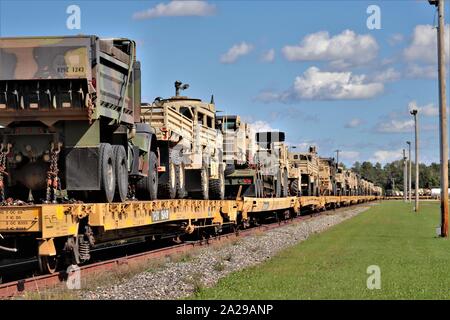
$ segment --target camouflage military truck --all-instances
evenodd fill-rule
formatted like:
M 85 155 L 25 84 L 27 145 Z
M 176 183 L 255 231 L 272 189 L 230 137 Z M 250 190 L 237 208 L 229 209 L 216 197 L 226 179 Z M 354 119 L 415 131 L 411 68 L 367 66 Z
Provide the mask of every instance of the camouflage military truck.
M 55 202 L 59 191 L 66 190 L 71 195 L 90 201 L 125 201 L 130 190 L 136 191 L 142 199 L 155 199 L 157 190 L 157 164 L 155 136 L 150 126 L 139 122 L 141 101 L 140 84 L 140 63 L 136 59 L 136 46 L 134 41 L 122 38 L 102 39 L 96 36 L 65 36 L 52 37 L 0 38 L 0 125 L 5 127 L 0 130 L 0 186 L 3 202 L 9 197 L 14 199 Z
M 222 161 L 222 136 L 216 131 L 215 126 L 216 109 L 212 98 L 210 103 L 180 95 L 180 90 L 186 90 L 190 85 L 175 81 L 175 96 L 167 99 L 158 98 L 151 104 L 142 104 L 142 121 L 155 129 L 160 157 L 159 174 L 159 194 L 161 198 L 182 198 L 187 195 L 202 199 L 224 199 L 225 192 L 224 165 Z
M 316 148 L 315 146 L 310 146 L 309 151 L 305 153 L 295 152 L 289 152 L 289 162 L 291 170 L 290 173 L 290 178 L 295 178 L 298 173 L 293 170 L 295 169 L 299 169 L 300 179 L 300 188 L 297 188 L 295 180 L 291 183 L 291 189 L 294 194 L 296 189 L 303 195 L 308 196 L 315 196 L 319 195 L 319 159 Z
M 337 194 L 336 189 L 336 183 L 335 178 L 336 170 L 336 166 L 335 162 L 333 158 L 325 158 L 319 157 L 319 188 L 321 196 L 329 196 Z

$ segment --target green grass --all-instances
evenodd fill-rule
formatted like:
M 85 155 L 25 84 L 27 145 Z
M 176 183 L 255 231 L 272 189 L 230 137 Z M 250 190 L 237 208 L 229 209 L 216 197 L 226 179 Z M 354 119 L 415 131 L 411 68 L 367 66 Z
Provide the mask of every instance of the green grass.
M 204 288 L 193 297 L 199 299 L 450 299 L 450 240 L 438 238 L 435 229 L 440 223 L 438 202 L 422 202 L 420 214 L 413 213 L 410 205 L 397 201 L 389 201 L 381 204 L 320 234 L 316 234 L 305 241 L 285 250 L 267 262 L 232 274 L 224 278 L 213 288 Z M 369 265 L 378 265 L 381 270 L 381 289 L 369 290 L 366 284 L 368 278 L 367 269 Z

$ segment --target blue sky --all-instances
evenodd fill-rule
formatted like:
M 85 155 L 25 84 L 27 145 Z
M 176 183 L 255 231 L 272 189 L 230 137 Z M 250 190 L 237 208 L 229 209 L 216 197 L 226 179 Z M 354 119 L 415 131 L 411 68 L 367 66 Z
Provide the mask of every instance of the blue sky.
M 309 144 L 316 144 L 322 156 L 331 156 L 336 149 L 342 150 L 341 158 L 348 166 L 355 161 L 370 160 L 384 162 L 399 159 L 406 140 L 412 140 L 412 118 L 408 112 L 409 105 L 419 107 L 421 135 L 420 160 L 427 163 L 439 160 L 437 107 L 438 103 L 436 67 L 435 30 L 430 27 L 435 21 L 435 9 L 425 1 L 202 1 L 183 2 L 182 7 L 169 1 L 0 1 L 0 36 L 95 34 L 104 37 L 128 37 L 136 40 L 143 73 L 143 97 L 150 102 L 157 96 L 167 97 L 173 94 L 173 81 L 178 80 L 191 84 L 188 95 L 207 99 L 214 93 L 217 108 L 229 114 L 239 114 L 259 127 L 286 130 L 288 143 L 304 148 Z M 81 8 L 81 30 L 69 30 L 66 26 L 67 15 L 66 8 L 73 3 Z M 381 29 L 369 30 L 365 22 L 370 15 L 365 12 L 369 5 L 377 5 L 381 11 Z M 450 20 L 449 3 L 447 2 L 446 15 Z

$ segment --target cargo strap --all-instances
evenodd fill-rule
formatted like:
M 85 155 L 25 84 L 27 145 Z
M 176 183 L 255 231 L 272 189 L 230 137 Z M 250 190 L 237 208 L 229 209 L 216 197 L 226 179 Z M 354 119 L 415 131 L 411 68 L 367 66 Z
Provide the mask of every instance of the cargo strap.
M 58 165 L 59 156 L 61 149 L 62 143 L 57 143 L 55 149 L 55 143 L 52 143 L 51 151 L 50 166 L 49 170 L 47 173 L 47 182 L 46 199 L 45 203 L 56 203 L 56 190 L 60 189 L 60 181 L 58 177 L 59 172 Z

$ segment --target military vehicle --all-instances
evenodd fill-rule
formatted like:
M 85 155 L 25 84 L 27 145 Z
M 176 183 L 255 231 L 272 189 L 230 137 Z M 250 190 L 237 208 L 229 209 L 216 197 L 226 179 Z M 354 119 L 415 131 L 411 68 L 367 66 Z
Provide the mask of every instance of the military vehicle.
M 285 197 L 289 196 L 289 170 L 288 149 L 285 143 L 285 132 L 271 131 L 273 132 L 257 132 L 256 137 L 257 149 L 255 157 L 255 162 L 257 167 L 256 174 L 257 172 L 256 187 L 255 189 L 257 197 Z
M 69 196 L 89 201 L 125 201 L 130 190 L 142 199 L 155 199 L 157 190 L 157 171 L 156 138 L 150 126 L 140 122 L 141 93 L 140 94 L 141 78 L 140 62 L 136 60 L 136 45 L 134 41 L 122 38 L 102 39 L 94 35 L 86 36 L 0 38 L 0 125 L 5 127 L 0 130 L 0 174 L 1 202 L 10 198 L 30 201 L 57 202 L 57 194 L 62 196 L 65 189 Z
M 350 170 L 344 170 L 345 185 L 346 195 L 351 196 L 357 195 L 358 193 L 358 179 L 356 173 Z
M 236 115 L 225 115 L 216 117 L 216 129 L 221 132 L 223 139 L 223 160 L 225 163 L 225 193 L 230 198 L 236 198 L 238 194 L 246 196 L 255 196 L 256 166 L 255 162 L 256 158 L 256 137 L 253 128 L 247 123 L 241 120 L 240 116 Z
M 223 159 L 226 164 L 225 172 L 225 176 L 232 173 L 236 168 L 239 169 L 245 168 L 249 165 L 253 163 L 256 149 L 255 134 L 249 124 L 241 120 L 241 117 L 237 115 L 216 116 L 216 128 L 222 133 L 223 139 Z
M 180 91 L 188 89 L 190 85 L 175 81 L 175 96 L 167 99 L 158 98 L 151 104 L 142 104 L 141 120 L 155 129 L 160 161 L 158 169 L 159 175 L 159 197 L 168 199 L 183 198 L 187 195 L 195 198 L 206 199 L 225 199 L 225 185 L 224 170 L 225 166 L 222 159 L 222 137 L 215 127 L 216 108 L 212 97 L 210 103 L 180 95 Z
M 337 195 L 336 186 L 335 176 L 336 172 L 336 166 L 335 162 L 333 158 L 325 158 L 319 157 L 319 185 L 320 195 L 325 196 Z
M 341 166 L 337 166 L 335 169 L 335 181 L 336 195 L 342 196 L 347 194 L 347 191 L 345 181 L 345 169 Z
M 227 164 L 225 180 L 226 192 L 227 197 L 233 199 L 243 197 L 284 197 L 289 195 L 289 172 L 287 147 L 284 142 L 285 136 L 284 132 L 254 132 L 250 125 L 242 122 L 238 116 L 223 116 L 217 119 L 217 128 L 223 133 L 224 149 L 224 158 Z
M 310 146 L 307 152 L 289 152 L 290 174 L 290 179 L 294 179 L 291 184 L 291 190 L 294 194 L 297 190 L 301 195 L 308 196 L 315 196 L 319 195 L 319 159 L 316 148 L 315 146 Z M 300 173 L 300 183 L 297 188 L 296 176 Z M 299 169 L 299 173 L 294 170 Z

